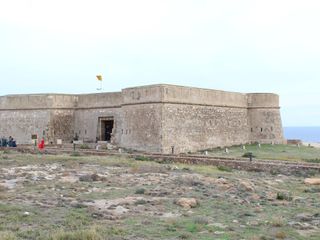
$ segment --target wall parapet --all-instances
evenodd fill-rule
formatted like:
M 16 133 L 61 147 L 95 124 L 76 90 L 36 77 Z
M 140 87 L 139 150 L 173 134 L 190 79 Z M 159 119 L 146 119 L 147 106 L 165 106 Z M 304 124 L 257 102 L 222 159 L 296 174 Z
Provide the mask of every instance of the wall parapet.
M 249 93 L 245 95 L 247 95 L 248 103 L 248 108 L 280 108 L 279 105 L 279 97 L 277 94 L 269 93 Z
M 229 92 L 217 90 L 188 87 L 164 84 L 158 84 L 124 89 L 120 92 L 84 94 L 42 94 L 16 95 L 0 96 L 0 110 L 16 110 L 51 109 L 86 109 L 109 108 L 115 108 L 127 105 L 164 103 L 197 105 L 208 106 L 242 108 L 254 109 L 255 108 L 279 108 L 279 96 L 272 93 L 250 93 L 246 94 L 234 92 Z

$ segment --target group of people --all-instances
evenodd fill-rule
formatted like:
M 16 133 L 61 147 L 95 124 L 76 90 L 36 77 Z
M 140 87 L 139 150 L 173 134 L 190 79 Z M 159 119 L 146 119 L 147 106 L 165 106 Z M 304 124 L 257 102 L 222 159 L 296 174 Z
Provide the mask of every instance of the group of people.
M 1 137 L 0 140 L 0 147 L 17 147 L 16 141 L 14 140 L 12 136 L 8 136 L 10 137 L 8 139 L 4 137 Z

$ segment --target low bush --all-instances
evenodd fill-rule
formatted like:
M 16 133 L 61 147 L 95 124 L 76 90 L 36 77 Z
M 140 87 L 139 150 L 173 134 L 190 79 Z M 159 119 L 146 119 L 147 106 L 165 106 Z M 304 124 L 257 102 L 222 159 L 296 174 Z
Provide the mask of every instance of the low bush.
M 142 205 L 147 204 L 147 201 L 143 199 L 140 199 L 138 200 L 133 204 L 138 205 Z
M 76 151 L 70 154 L 72 157 L 79 157 L 80 155 L 80 153 Z
M 145 189 L 144 188 L 140 188 L 136 190 L 135 193 L 136 194 L 144 194 L 145 193 Z
M 320 159 L 316 158 L 317 159 L 304 159 L 304 161 L 312 163 L 320 163 Z
M 217 169 L 220 171 L 228 172 L 232 172 L 232 168 L 231 168 L 227 166 L 219 165 L 221 166 L 217 166 Z
M 277 200 L 282 200 L 291 201 L 292 199 L 292 197 L 290 193 L 282 192 L 278 192 L 277 195 Z
M 79 148 L 82 149 L 90 149 L 90 147 L 86 144 L 81 144 Z
M 151 161 L 154 160 L 149 157 L 143 156 L 138 156 L 134 158 L 136 159 L 134 160 L 141 161 Z
M 242 157 L 246 158 L 250 158 L 250 156 L 253 158 L 257 157 L 250 152 L 247 152 L 243 154 Z

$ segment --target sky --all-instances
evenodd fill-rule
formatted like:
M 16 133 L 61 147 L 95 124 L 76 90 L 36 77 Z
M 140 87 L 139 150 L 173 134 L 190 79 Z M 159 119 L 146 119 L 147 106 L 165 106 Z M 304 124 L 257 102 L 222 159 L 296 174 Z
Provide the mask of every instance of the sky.
M 143 85 L 163 83 L 240 92 L 273 92 L 280 95 L 283 126 L 320 126 L 320 0 L 159 0 L 0 0 L 0 95 L 28 93 L 83 93 L 98 92 L 99 84 L 95 76 L 101 73 L 103 77 L 103 91 L 119 91 L 124 88 Z

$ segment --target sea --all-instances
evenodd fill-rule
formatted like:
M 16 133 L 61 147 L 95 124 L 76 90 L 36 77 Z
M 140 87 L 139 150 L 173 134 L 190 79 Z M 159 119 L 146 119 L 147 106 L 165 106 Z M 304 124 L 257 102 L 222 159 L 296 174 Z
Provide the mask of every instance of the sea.
M 299 139 L 305 142 L 307 142 L 320 143 L 320 126 L 318 127 L 284 127 L 284 134 L 286 139 Z

